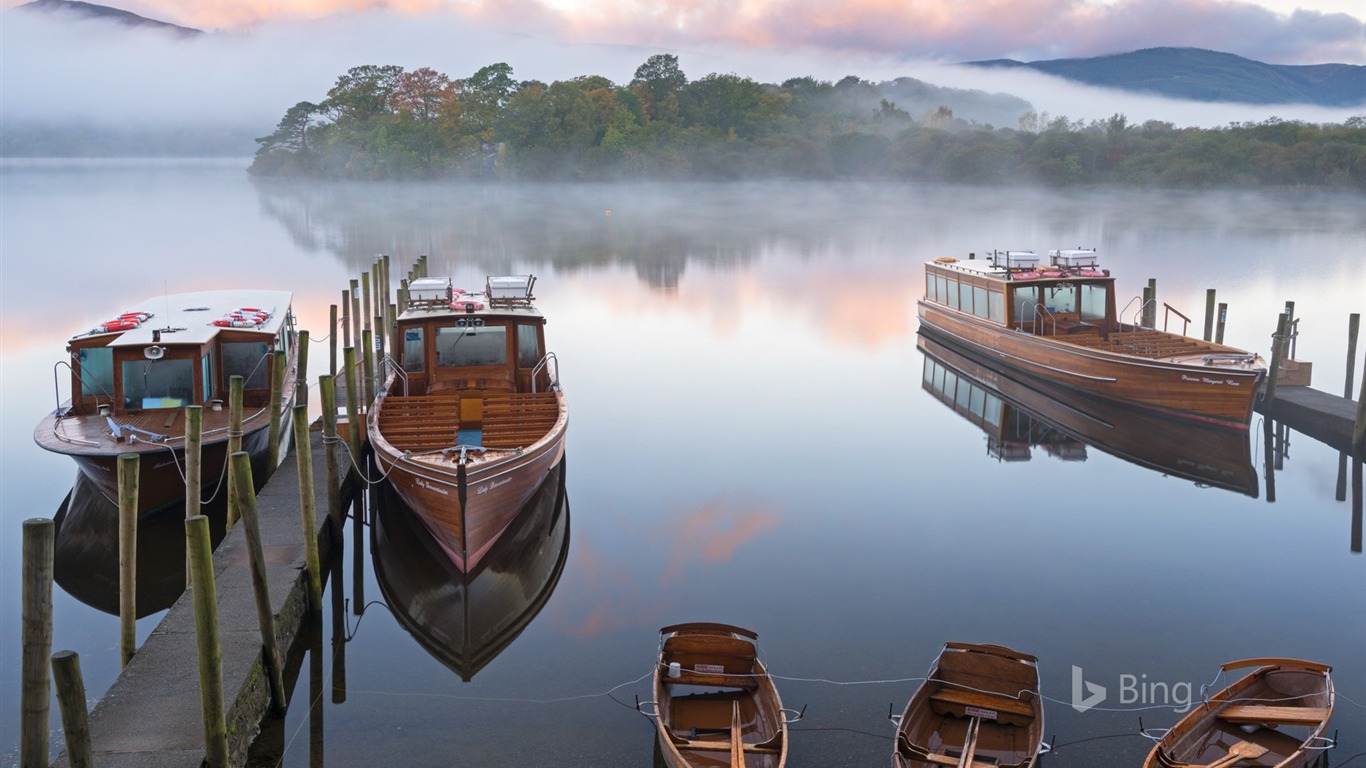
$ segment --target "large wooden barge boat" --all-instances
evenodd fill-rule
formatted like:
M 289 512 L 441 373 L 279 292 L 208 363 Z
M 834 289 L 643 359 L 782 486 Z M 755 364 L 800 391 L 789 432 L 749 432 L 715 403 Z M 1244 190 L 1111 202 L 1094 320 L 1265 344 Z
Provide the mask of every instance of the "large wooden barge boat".
M 226 464 L 229 435 L 229 378 L 243 376 L 242 450 L 251 454 L 254 480 L 261 485 L 270 473 L 269 456 L 278 460 L 286 454 L 292 430 L 278 427 L 274 453 L 269 449 L 272 414 L 285 426 L 294 401 L 297 368 L 297 334 L 291 310 L 291 292 L 270 290 L 222 290 L 173 294 L 146 300 L 117 316 L 69 339 L 68 359 L 58 364 L 54 377 L 67 367 L 71 397 L 39 422 L 33 436 L 41 448 L 73 457 L 81 472 L 115 505 L 118 498 L 118 457 L 139 453 L 139 512 L 147 513 L 185 498 L 185 406 L 202 405 L 201 486 L 205 498 L 217 494 Z M 282 379 L 271 386 L 278 355 L 285 356 Z
M 405 503 L 419 516 L 458 568 L 471 573 L 563 456 L 568 407 L 559 381 L 557 357 L 545 349 L 545 318 L 533 303 L 533 275 L 489 277 L 483 293 L 455 290 L 449 278 L 424 277 L 412 282 L 395 326 L 394 360 L 367 415 L 368 436 L 379 468 Z
M 1046 264 L 1030 251 L 995 252 L 983 259 L 942 257 L 926 264 L 926 294 L 917 304 L 922 331 L 981 354 L 1006 367 L 1046 381 L 1119 403 L 1245 431 L 1267 366 L 1260 356 L 1246 351 L 1143 326 L 1136 317 L 1127 323 L 1116 308 L 1115 282 L 1108 269 L 1101 269 L 1094 249 L 1050 251 Z

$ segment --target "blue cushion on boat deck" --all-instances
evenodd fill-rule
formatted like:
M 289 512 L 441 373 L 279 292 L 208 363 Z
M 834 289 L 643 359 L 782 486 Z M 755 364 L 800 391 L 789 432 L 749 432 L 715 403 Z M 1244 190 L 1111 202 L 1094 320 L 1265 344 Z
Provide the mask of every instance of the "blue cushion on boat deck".
M 477 446 L 482 447 L 482 429 L 459 429 L 457 433 L 457 443 L 463 445 Z

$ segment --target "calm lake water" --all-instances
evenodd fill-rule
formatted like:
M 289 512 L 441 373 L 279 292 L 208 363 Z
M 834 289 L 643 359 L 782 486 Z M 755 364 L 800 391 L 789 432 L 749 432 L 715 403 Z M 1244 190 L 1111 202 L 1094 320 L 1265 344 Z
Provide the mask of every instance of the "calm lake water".
M 0 260 L 3 290 L 0 494 L 0 627 L 0 763 L 13 763 L 18 742 L 20 521 L 55 514 L 75 479 L 74 464 L 33 444 L 33 425 L 54 404 L 53 367 L 70 335 L 160 292 L 248 286 L 292 289 L 302 327 L 325 339 L 329 306 L 378 253 L 391 253 L 397 273 L 428 253 L 431 273 L 477 288 L 488 274 L 533 272 L 572 410 L 563 485 L 526 516 L 532 536 L 504 554 L 505 563 L 466 583 L 429 557 L 393 504 L 378 509 L 357 574 L 348 548 L 314 655 L 302 660 L 289 717 L 268 727 L 257 752 L 262 766 L 652 765 L 653 724 L 634 711 L 635 696 L 647 701 L 659 626 L 699 619 L 754 628 L 787 707 L 808 710 L 791 735 L 791 766 L 885 766 L 892 747 L 889 704 L 899 711 L 945 641 L 996 642 L 1039 656 L 1054 768 L 1139 765 L 1150 746 L 1137 727 L 1168 727 L 1224 660 L 1295 656 L 1334 664 L 1341 743 L 1330 763 L 1365 766 L 1366 706 L 1366 557 L 1353 549 L 1352 499 L 1337 501 L 1338 453 L 1294 432 L 1270 487 L 1259 415 L 1247 439 L 1204 441 L 1166 426 L 1109 417 L 1111 440 L 1171 446 L 1153 458 L 1090 444 L 1005 394 L 973 389 L 967 372 L 918 349 L 916 311 L 926 259 L 999 249 L 1094 247 L 1118 277 L 1122 303 L 1156 277 L 1160 298 L 1192 318 L 1198 336 L 1208 287 L 1230 306 L 1225 340 L 1266 354 L 1277 313 L 1292 299 L 1302 320 L 1297 356 L 1313 362 L 1316 387 L 1342 393 L 1348 313 L 1366 311 L 1366 200 L 1302 194 L 1057 191 L 880 185 L 477 186 L 254 183 L 237 162 L 128 162 L 0 164 Z M 54 648 L 79 651 L 90 696 L 99 697 L 117 676 L 118 618 L 58 585 Z M 1071 706 L 1075 680 L 1105 686 L 1107 699 L 1084 713 Z M 995 401 L 1022 431 L 1002 433 L 970 414 Z M 470 607 L 472 648 L 450 615 Z M 311 371 L 326 365 L 327 344 L 312 346 Z M 157 625 L 159 610 L 138 621 L 140 640 Z

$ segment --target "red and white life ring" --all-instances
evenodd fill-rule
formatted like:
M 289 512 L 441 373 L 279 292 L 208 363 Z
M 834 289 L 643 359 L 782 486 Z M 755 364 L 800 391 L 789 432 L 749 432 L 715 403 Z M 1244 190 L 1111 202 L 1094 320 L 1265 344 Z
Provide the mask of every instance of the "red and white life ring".
M 1103 272 L 1095 270 L 1083 269 L 1078 272 L 1079 275 L 1085 277 L 1101 277 L 1105 276 Z
M 252 307 L 243 307 L 229 312 L 221 319 L 213 321 L 214 325 L 220 327 L 233 327 L 238 328 L 259 326 L 270 318 L 270 314 L 263 310 Z
M 1016 280 L 1028 280 L 1040 278 L 1041 276 L 1039 272 L 1031 271 L 1027 272 L 1011 273 L 1011 279 Z
M 92 329 L 91 333 L 103 333 L 120 332 L 135 329 L 140 326 L 140 322 L 134 319 L 117 319 L 102 324 Z
M 457 298 L 448 304 L 451 310 L 460 311 L 473 311 L 482 310 L 486 307 L 484 303 L 474 298 L 475 294 L 466 294 L 469 298 Z M 464 293 L 460 292 L 457 295 Z

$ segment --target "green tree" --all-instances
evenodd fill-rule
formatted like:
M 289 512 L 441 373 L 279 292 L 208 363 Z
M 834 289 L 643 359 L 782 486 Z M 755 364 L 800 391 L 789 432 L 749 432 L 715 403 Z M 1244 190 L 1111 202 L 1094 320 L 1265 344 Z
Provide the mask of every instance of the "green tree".
M 679 115 L 678 94 L 688 83 L 687 77 L 679 67 L 677 56 L 670 54 L 657 54 L 648 58 L 635 72 L 629 87 L 639 96 L 644 106 L 648 120 L 670 123 L 677 122 Z

